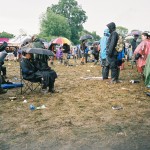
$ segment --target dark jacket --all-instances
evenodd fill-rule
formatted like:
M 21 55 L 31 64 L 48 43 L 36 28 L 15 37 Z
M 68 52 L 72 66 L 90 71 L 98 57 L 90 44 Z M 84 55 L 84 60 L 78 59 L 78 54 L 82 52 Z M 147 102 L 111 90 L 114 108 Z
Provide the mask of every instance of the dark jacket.
M 131 43 L 132 47 L 132 48 L 133 54 L 137 46 L 136 39 L 133 39 Z
M 23 58 L 21 62 L 22 75 L 24 79 L 29 80 L 30 80 L 30 81 L 35 79 L 36 78 L 35 75 L 36 70 L 37 71 L 35 67 L 31 61 L 29 59 Z
M 63 53 L 69 53 L 70 51 L 70 46 L 67 44 L 63 44 L 63 50 L 64 48 Z
M 43 80 L 43 84 L 46 86 L 50 86 L 53 82 L 54 84 L 54 82 L 57 77 L 57 75 L 55 71 L 50 69 L 50 68 L 42 70 L 40 70 L 36 67 L 38 66 L 35 66 L 34 62 L 30 61 L 29 59 L 23 58 L 21 62 L 21 66 L 23 78 L 26 80 L 28 80 L 34 82 L 41 82 L 41 78 L 43 78 L 44 82 Z M 43 64 L 47 66 L 44 62 L 41 67 L 42 69 L 42 67 L 45 68 L 45 66 L 43 66 Z
M 8 45 L 7 42 L 4 41 L 0 46 L 0 52 L 4 50 L 5 50 Z
M 106 55 L 111 58 L 112 57 L 117 57 L 118 53 L 116 50 L 116 47 L 118 40 L 119 37 L 117 32 L 114 30 L 116 30 L 116 26 L 115 23 L 111 22 L 113 23 L 109 23 L 107 26 L 109 29 L 110 35 L 108 40 L 107 47 Z

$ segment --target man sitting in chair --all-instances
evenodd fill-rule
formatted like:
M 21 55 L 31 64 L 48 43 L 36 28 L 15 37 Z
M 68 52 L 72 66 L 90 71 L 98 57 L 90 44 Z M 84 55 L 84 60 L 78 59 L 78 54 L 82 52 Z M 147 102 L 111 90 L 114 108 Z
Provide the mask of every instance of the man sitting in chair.
M 54 88 L 54 84 L 55 80 L 57 77 L 57 76 L 56 72 L 49 67 L 45 65 L 44 68 L 41 67 L 42 63 L 38 63 L 36 60 L 36 62 L 31 59 L 32 58 L 32 54 L 28 53 L 24 53 L 25 58 L 22 58 L 21 65 L 23 78 L 26 80 L 28 80 L 32 82 L 39 82 L 43 83 L 43 85 L 42 89 L 45 90 L 46 90 L 48 86 L 49 88 L 49 92 L 53 93 L 55 92 Z

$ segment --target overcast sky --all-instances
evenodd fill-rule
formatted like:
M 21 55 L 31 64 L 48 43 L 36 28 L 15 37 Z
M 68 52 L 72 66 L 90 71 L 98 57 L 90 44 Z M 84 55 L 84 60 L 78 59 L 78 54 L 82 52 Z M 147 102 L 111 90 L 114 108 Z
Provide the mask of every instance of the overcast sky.
M 83 25 L 85 29 L 92 32 L 92 31 L 96 31 L 98 35 L 102 36 L 103 31 L 106 27 L 106 25 L 110 22 L 115 22 L 117 26 L 123 26 L 129 29 L 129 31 L 133 29 L 138 29 L 142 31 L 150 31 L 150 0 L 77 0 L 78 4 L 82 7 L 82 9 L 86 11 L 86 15 L 88 16 L 87 22 Z M 28 34 L 30 34 L 30 35 L 39 33 L 39 19 L 42 14 L 46 12 L 46 8 L 52 4 L 57 4 L 59 0 L 0 0 L 1 7 L 0 10 L 0 32 L 4 31 L 7 32 L 12 33 L 16 35 L 20 34 L 20 31 L 23 30 Z

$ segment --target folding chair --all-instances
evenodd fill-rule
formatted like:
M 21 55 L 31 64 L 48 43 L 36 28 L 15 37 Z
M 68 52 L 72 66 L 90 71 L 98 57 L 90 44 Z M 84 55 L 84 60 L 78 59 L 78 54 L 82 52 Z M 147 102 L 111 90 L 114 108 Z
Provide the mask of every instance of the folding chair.
M 40 92 L 42 88 L 43 78 L 39 78 L 38 80 L 33 81 L 27 80 L 23 78 L 21 64 L 20 67 L 20 77 L 21 83 L 23 86 L 21 88 L 21 94 L 29 93 L 35 91 L 39 88 L 39 90 Z

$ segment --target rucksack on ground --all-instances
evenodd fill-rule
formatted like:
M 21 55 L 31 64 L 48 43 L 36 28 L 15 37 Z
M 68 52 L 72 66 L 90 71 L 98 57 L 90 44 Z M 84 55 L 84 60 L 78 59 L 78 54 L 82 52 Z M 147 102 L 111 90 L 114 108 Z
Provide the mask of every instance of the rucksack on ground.
M 124 48 L 124 43 L 123 38 L 120 34 L 119 37 L 116 47 L 116 51 L 119 52 L 121 52 Z

